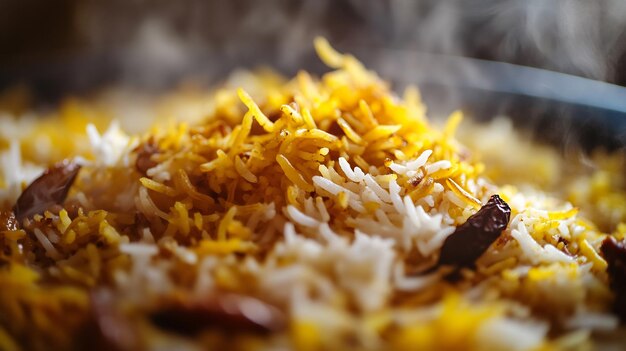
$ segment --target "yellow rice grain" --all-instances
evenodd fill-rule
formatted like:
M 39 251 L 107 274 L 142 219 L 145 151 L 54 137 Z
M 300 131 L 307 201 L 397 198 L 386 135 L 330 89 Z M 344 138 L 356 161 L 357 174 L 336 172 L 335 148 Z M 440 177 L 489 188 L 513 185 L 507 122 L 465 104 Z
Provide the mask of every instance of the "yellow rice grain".
M 579 243 L 580 252 L 592 262 L 594 268 L 600 271 L 605 271 L 607 267 L 607 263 L 589 243 L 586 239 L 582 239 Z
M 290 82 L 270 72 L 238 73 L 209 98 L 198 92 L 189 100 L 176 94 L 184 108 L 172 108 L 168 97 L 162 101 L 169 107 L 155 114 L 165 119 L 146 134 L 128 136 L 117 130 L 84 136 L 89 113 L 72 104 L 19 144 L 24 168 L 50 165 L 59 159 L 39 155 L 31 140 L 48 141 L 55 156 L 73 157 L 85 150 L 86 162 L 67 199 L 67 209 L 34 215 L 25 229 L 0 231 L 6 263 L 0 270 L 0 348 L 12 348 L 17 341 L 40 340 L 45 332 L 69 340 L 60 346 L 50 344 L 49 349 L 70 349 L 79 330 L 67 325 L 73 317 L 91 319 L 90 291 L 108 290 L 113 299 L 114 312 L 144 323 L 169 297 L 181 302 L 224 292 L 258 297 L 286 313 L 287 330 L 274 332 L 268 337 L 235 336 L 220 344 L 221 332 L 208 332 L 189 340 L 191 347 L 223 349 L 262 349 L 275 346 L 296 350 L 368 349 L 483 350 L 496 341 L 507 345 L 521 335 L 535 340 L 532 350 L 548 350 L 560 334 L 552 320 L 612 323 L 613 314 L 606 313 L 613 298 L 606 274 L 608 263 L 598 252 L 602 241 L 608 234 L 620 239 L 626 235 L 626 199 L 621 190 L 623 165 L 617 161 L 601 165 L 579 185 L 568 196 L 572 204 L 541 191 L 494 184 L 482 172 L 501 181 L 504 174 L 487 156 L 484 163 L 475 160 L 488 150 L 465 148 L 454 137 L 463 135 L 461 111 L 452 113 L 442 129 L 431 127 L 418 89 L 407 87 L 402 98 L 352 56 L 338 53 L 319 37 L 314 43 L 325 63 L 340 69 L 316 78 L 302 71 Z M 513 225 L 471 267 L 460 270 L 458 282 L 447 282 L 445 270 L 418 274 L 434 263 L 451 232 L 483 205 L 479 201 L 496 192 L 511 205 Z M 142 178 L 132 164 L 150 143 L 157 150 L 148 159 L 156 164 Z M 141 343 L 168 340 L 171 336 L 151 326 L 132 333 Z M 119 163 L 112 166 L 99 158 L 111 150 L 121 153 Z M 2 190 L 27 185 L 23 178 L 14 184 L 0 171 Z M 546 177 L 545 164 L 530 164 L 539 178 Z M 515 138 L 503 137 L 510 149 L 523 153 Z M 425 152 L 432 152 L 425 165 L 417 166 L 415 160 Z M 164 121 L 171 116 L 189 116 L 190 122 Z M 506 337 L 492 338 L 490 332 L 503 328 Z M 231 90 L 232 83 L 247 87 L 255 99 L 242 89 Z M 518 167 L 501 160 L 495 163 L 499 167 Z M 0 135 L 0 150 L 11 143 Z M 498 150 L 498 137 L 488 146 Z M 69 133 L 64 138 L 54 129 Z
M 203 226 L 203 217 L 200 212 L 195 212 L 193 218 L 193 223 L 196 229 L 201 230 L 202 230 Z
M 302 124 L 303 122 L 303 118 L 300 113 L 300 112 L 297 111 L 292 107 L 288 105 L 282 105 L 280 108 L 281 112 L 282 112 L 286 115 L 291 117 L 292 121 L 297 125 Z
M 455 135 L 456 130 L 463 119 L 463 115 L 461 111 L 457 110 L 452 113 L 448 118 L 445 125 L 443 133 L 446 138 L 449 138 Z
M 120 235 L 114 227 L 109 224 L 107 220 L 102 220 L 99 225 L 99 234 L 104 238 L 107 243 L 111 244 L 115 244 L 120 242 Z
M 364 140 L 369 142 L 385 138 L 387 138 L 395 133 L 403 127 L 400 125 L 378 125 L 363 136 Z
M 306 108 L 302 108 L 302 117 L 304 121 L 307 128 L 310 129 L 317 129 L 317 126 L 312 116 L 310 111 Z
M 247 92 L 242 89 L 238 89 L 237 93 L 239 97 L 253 115 L 253 116 L 266 132 L 272 132 L 273 130 L 274 124 L 261 110 L 258 106 L 253 100 Z
M 174 209 L 177 215 L 175 216 L 180 232 L 184 235 L 188 235 L 190 231 L 189 215 L 186 207 L 182 203 L 177 201 L 174 205 Z
M 233 206 L 228 209 L 228 210 L 221 221 L 218 227 L 217 236 L 218 240 L 223 241 L 227 239 L 227 230 L 230 224 L 237 212 L 237 206 Z
M 333 49 L 325 38 L 319 37 L 314 38 L 314 45 L 316 50 L 320 55 L 320 57 L 324 63 L 328 66 L 332 68 L 340 68 L 344 66 L 346 61 L 345 56 L 341 54 Z
M 343 118 L 338 118 L 337 122 L 340 127 L 344 132 L 349 139 L 358 144 L 362 143 L 363 140 L 361 138 Z
M 478 209 L 483 205 L 480 201 L 474 197 L 459 185 L 451 178 L 447 178 L 446 183 L 451 191 L 461 199 L 470 205 L 477 209 Z
M 257 177 L 250 171 L 246 165 L 238 155 L 235 158 L 235 169 L 237 170 L 238 174 L 242 176 L 245 180 L 251 183 L 257 183 Z
M 285 174 L 286 177 L 293 183 L 302 189 L 306 191 L 312 191 L 314 187 L 303 178 L 302 174 L 295 169 L 287 158 L 283 155 L 277 155 L 276 160 Z
M 195 249 L 196 252 L 201 255 L 211 255 L 216 254 L 225 255 L 237 252 L 247 252 L 251 251 L 255 249 L 255 245 L 250 242 L 243 241 L 237 238 L 230 239 L 216 241 L 210 240 L 202 240 L 199 244 Z
M 173 188 L 164 184 L 155 181 L 149 178 L 143 177 L 139 179 L 140 183 L 146 188 L 165 195 L 171 196 L 175 196 L 178 192 Z

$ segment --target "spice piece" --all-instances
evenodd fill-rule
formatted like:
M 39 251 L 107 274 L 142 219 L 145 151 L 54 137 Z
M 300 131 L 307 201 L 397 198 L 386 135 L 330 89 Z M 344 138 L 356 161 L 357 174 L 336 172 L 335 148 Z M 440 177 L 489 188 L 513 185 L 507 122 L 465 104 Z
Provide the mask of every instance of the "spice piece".
M 207 329 L 218 329 L 224 332 L 242 332 L 264 334 L 282 329 L 286 326 L 285 316 L 276 308 L 255 298 L 232 294 L 227 294 L 205 300 L 201 302 L 184 302 L 167 305 L 152 314 L 151 319 L 154 324 L 164 330 L 183 335 L 191 336 Z
M 32 182 L 22 193 L 18 199 L 13 209 L 18 223 L 22 222 L 24 218 L 30 217 L 36 214 L 40 214 L 56 205 L 62 205 L 67 197 L 67 194 L 75 179 L 81 167 L 72 161 L 64 160 L 47 169 L 43 174 Z
M 137 158 L 135 164 L 136 169 L 141 173 L 145 175 L 147 170 L 154 167 L 158 164 L 150 158 L 160 150 L 152 138 L 148 140 L 148 141 L 142 144 L 135 149 L 137 153 Z
M 0 211 L 0 231 L 11 231 L 18 230 L 19 228 L 19 224 L 17 220 L 13 211 Z
M 449 265 L 469 267 L 473 266 L 475 262 L 487 249 L 492 243 L 496 241 L 508 224 L 510 217 L 510 208 L 506 202 L 501 199 L 498 195 L 493 195 L 485 205 L 481 207 L 479 211 L 469 217 L 467 221 L 457 228 L 444 242 L 439 260 L 438 265 Z
M 82 349 L 116 351 L 139 350 L 144 349 L 138 339 L 137 335 L 136 324 L 115 305 L 115 297 L 112 291 L 105 289 L 100 289 L 90 292 L 91 314 L 78 341 L 79 345 L 78 349 Z
M 417 187 L 422 181 L 424 177 L 424 172 L 423 167 L 420 167 L 414 176 L 411 177 L 408 182 L 410 184 L 414 187 Z
M 609 276 L 610 286 L 615 295 L 614 305 L 613 305 L 615 313 L 620 317 L 623 322 L 626 322 L 626 241 L 618 241 L 613 237 L 608 236 L 602 243 L 600 249 L 602 255 L 607 262 L 608 263 L 607 272 Z

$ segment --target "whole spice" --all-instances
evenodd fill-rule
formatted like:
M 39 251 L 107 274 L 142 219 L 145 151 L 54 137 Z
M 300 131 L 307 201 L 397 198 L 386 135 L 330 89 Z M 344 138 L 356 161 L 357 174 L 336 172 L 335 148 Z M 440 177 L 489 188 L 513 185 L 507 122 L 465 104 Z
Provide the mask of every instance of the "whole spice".
M 446 238 L 443 245 L 439 259 L 438 265 L 452 265 L 462 267 L 469 267 L 473 266 L 475 262 L 487 249 L 492 243 L 496 241 L 508 224 L 510 217 L 510 208 L 506 202 L 501 199 L 498 195 L 493 195 L 485 205 L 480 208 L 480 210 L 468 218 L 466 222 L 456 228 L 455 232 Z
M 77 349 L 88 349 L 98 351 L 102 350 L 113 351 L 139 350 L 144 349 L 137 337 L 138 333 L 136 325 L 129 314 L 123 312 L 115 303 L 115 297 L 113 291 L 106 289 L 97 289 L 90 292 L 91 312 L 77 341 L 78 345 Z
M 157 326 L 164 330 L 183 335 L 194 335 L 206 329 L 216 329 L 225 332 L 267 333 L 285 328 L 285 317 L 282 312 L 273 306 L 254 298 L 233 294 L 226 294 L 206 299 L 199 302 L 181 302 L 167 305 L 151 314 L 151 321 Z
M 65 160 L 47 169 L 41 176 L 36 179 L 25 189 L 17 200 L 13 210 L 19 224 L 25 219 L 36 214 L 40 214 L 56 205 L 62 205 L 81 167 L 81 166 L 71 161 Z
M 626 321 L 626 241 L 618 241 L 613 237 L 608 236 L 602 243 L 600 249 L 602 255 L 608 263 L 607 272 L 609 276 L 610 286 L 615 295 L 614 306 L 614 310 L 620 317 L 622 321 Z
M 19 228 L 19 224 L 13 211 L 0 211 L 0 232 L 3 231 L 9 231 L 18 230 Z

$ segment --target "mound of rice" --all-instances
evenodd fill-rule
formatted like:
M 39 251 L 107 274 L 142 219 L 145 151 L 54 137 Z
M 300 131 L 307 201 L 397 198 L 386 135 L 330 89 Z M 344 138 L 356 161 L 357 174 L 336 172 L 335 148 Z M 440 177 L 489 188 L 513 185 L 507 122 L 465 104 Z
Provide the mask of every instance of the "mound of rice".
M 98 349 L 213 350 L 585 350 L 619 327 L 619 319 L 610 309 L 614 297 L 599 246 L 607 235 L 624 240 L 626 209 L 621 156 L 598 156 L 596 168 L 569 169 L 559 154 L 521 139 L 505 120 L 488 126 L 467 126 L 461 133 L 463 144 L 454 136 L 463 114 L 455 111 L 441 128 L 429 123 L 417 89 L 409 88 L 399 98 L 389 85 L 351 56 L 338 54 L 322 39 L 316 39 L 316 50 L 332 71 L 318 79 L 303 71 L 289 82 L 271 72 L 237 73 L 227 84 L 210 94 L 181 93 L 151 110 L 157 121 L 148 131 L 129 136 L 115 121 L 103 130 L 113 117 L 128 125 L 136 114 L 117 115 L 112 104 L 72 100 L 48 116 L 0 117 L 0 207 L 6 217 L 25 187 L 53 163 L 69 158 L 82 167 L 64 203 L 0 231 L 0 350 Z M 508 227 L 475 263 L 475 267 L 463 268 L 452 281 L 444 269 L 431 269 L 448 237 L 495 194 L 506 200 L 512 211 Z

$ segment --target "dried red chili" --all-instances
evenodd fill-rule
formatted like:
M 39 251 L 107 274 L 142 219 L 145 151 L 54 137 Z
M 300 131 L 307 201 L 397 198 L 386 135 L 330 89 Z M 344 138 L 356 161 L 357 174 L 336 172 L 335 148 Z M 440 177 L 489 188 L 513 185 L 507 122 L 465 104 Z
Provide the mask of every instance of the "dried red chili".
M 607 237 L 602 243 L 600 249 L 602 255 L 607 262 L 608 263 L 607 272 L 609 276 L 610 286 L 615 295 L 614 306 L 613 304 L 614 310 L 620 317 L 622 321 L 626 321 L 626 241 L 618 241 L 613 237 Z
M 17 200 L 13 209 L 15 216 L 20 224 L 24 218 L 30 217 L 36 214 L 40 214 L 49 209 L 55 205 L 62 205 L 81 167 L 81 166 L 71 161 L 66 160 L 56 164 L 45 171 L 41 176 L 36 179 L 25 189 Z
M 510 208 L 506 202 L 501 199 L 498 195 L 493 195 L 485 205 L 476 213 L 468 218 L 466 222 L 456 228 L 455 232 L 445 239 L 438 262 L 439 265 L 449 265 L 470 267 L 474 265 L 475 261 L 483 254 L 492 243 L 496 241 L 508 224 L 510 217 Z
M 152 313 L 150 319 L 155 325 L 164 330 L 183 335 L 194 335 L 206 329 L 218 329 L 224 332 L 240 332 L 262 334 L 283 329 L 286 324 L 284 314 L 273 306 L 254 298 L 232 294 L 225 294 L 198 302 L 191 302 L 170 304 Z

